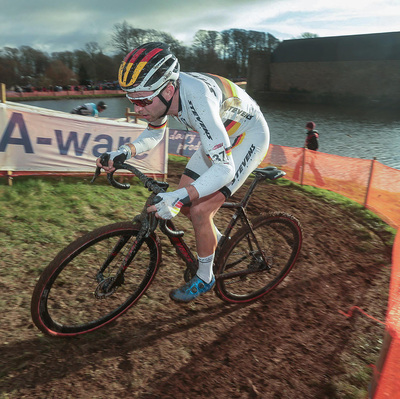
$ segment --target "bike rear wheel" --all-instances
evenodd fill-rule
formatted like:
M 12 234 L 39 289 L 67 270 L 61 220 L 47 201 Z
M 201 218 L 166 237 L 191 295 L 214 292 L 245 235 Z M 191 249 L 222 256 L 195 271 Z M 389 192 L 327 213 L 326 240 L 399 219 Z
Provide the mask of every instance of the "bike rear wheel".
M 31 303 L 31 313 L 34 324 L 45 334 L 56 336 L 72 336 L 93 331 L 111 322 L 121 315 L 140 299 L 151 283 L 157 271 L 161 254 L 157 237 L 153 235 L 145 239 L 139 250 L 131 261 L 118 285 L 112 289 L 108 289 L 115 279 L 114 275 L 134 243 L 140 229 L 130 222 L 122 222 L 104 226 L 85 235 L 73 242 L 58 254 L 43 272 L 33 292 Z
M 251 234 L 250 229 L 246 226 L 241 228 L 227 243 L 225 247 L 221 249 L 221 254 L 217 262 L 216 281 L 216 290 L 219 297 L 227 302 L 236 303 L 244 303 L 254 301 L 267 294 L 281 283 L 293 267 L 300 252 L 302 241 L 302 231 L 299 221 L 291 215 L 284 213 L 272 213 L 267 215 L 263 214 L 254 220 L 252 224 L 255 237 Z

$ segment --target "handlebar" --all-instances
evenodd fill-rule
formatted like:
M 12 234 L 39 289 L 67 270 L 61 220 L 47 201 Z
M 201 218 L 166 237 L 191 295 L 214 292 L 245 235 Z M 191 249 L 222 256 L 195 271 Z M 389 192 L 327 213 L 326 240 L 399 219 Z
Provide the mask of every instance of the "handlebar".
M 138 169 L 135 167 L 126 163 L 115 163 L 114 166 L 115 170 L 112 172 L 107 174 L 107 178 L 110 184 L 114 187 L 120 189 L 130 189 L 130 184 L 126 183 L 126 184 L 117 182 L 114 177 L 114 174 L 117 170 L 122 169 L 127 170 L 137 176 L 144 186 L 146 188 L 153 193 L 156 194 L 152 199 L 151 203 L 152 205 L 160 201 L 160 197 L 158 197 L 157 194 L 166 192 L 169 185 L 167 182 L 156 181 L 152 178 L 148 177 Z M 168 227 L 166 223 L 167 221 L 161 218 L 160 223 L 160 228 L 165 235 L 172 237 L 180 237 L 184 235 L 184 231 L 176 231 L 172 230 Z M 91 181 L 92 184 L 101 173 L 101 168 L 97 166 L 95 172 Z M 157 226 L 157 222 L 153 223 L 146 222 L 147 229 L 150 225 L 153 232 Z M 102 161 L 103 164 L 103 158 Z

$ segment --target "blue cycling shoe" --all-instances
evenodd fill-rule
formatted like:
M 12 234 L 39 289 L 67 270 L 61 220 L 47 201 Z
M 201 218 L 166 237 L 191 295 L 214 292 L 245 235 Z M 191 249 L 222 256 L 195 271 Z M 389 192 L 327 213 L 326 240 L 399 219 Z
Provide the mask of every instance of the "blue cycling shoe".
M 188 282 L 181 287 L 177 289 L 170 291 L 170 298 L 177 302 L 189 302 L 194 299 L 203 294 L 211 290 L 215 284 L 215 278 L 214 275 L 210 283 L 206 283 L 196 275 Z

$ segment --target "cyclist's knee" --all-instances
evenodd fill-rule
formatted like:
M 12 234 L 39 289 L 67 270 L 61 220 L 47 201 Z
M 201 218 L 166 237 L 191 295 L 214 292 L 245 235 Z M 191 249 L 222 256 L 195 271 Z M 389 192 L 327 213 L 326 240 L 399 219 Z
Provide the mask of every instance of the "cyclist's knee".
M 208 220 L 212 219 L 224 201 L 225 197 L 221 193 L 221 198 L 217 197 L 202 201 L 202 200 L 198 201 L 194 201 L 190 207 L 190 219 L 193 221 L 197 221 Z
M 191 220 L 197 220 L 205 218 L 209 218 L 210 214 L 211 214 L 210 209 L 210 208 L 203 203 L 194 203 L 190 208 L 190 216 Z

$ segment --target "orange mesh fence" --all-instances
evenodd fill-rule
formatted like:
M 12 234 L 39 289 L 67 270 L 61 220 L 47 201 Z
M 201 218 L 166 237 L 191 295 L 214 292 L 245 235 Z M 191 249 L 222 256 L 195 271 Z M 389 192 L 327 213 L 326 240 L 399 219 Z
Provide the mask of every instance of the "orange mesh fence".
M 390 283 L 389 300 L 388 304 L 387 325 L 388 329 L 392 336 L 399 340 L 400 340 L 400 230 L 396 236 L 393 251 L 393 257 L 391 278 Z M 399 366 L 400 364 L 400 356 L 399 358 Z
M 400 398 L 400 233 L 398 233 L 395 240 L 393 251 L 393 261 L 391 277 L 388 307 L 388 311 L 386 319 L 386 328 L 390 335 L 384 343 L 385 350 L 383 354 L 383 360 L 381 370 L 378 370 L 378 374 L 375 381 L 376 385 L 375 393 L 373 399 L 396 399 Z
M 271 164 L 280 168 L 287 173 L 286 178 L 300 184 L 310 185 L 336 192 L 361 204 L 370 209 L 394 228 L 400 227 L 400 171 L 383 165 L 376 161 L 346 157 L 311 151 L 305 149 L 271 145 L 266 157 L 261 165 L 262 167 Z
M 393 227 L 400 227 L 400 171 L 389 167 L 375 161 L 373 164 L 371 181 L 365 206 L 380 216 L 389 224 Z

